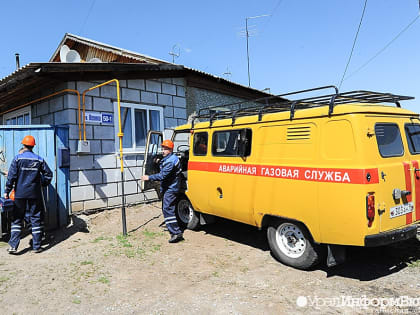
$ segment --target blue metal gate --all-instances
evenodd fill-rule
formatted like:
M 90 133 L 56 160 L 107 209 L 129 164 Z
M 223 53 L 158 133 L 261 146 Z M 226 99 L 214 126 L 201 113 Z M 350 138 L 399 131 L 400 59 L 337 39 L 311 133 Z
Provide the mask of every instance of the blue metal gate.
M 0 126 L 0 170 L 4 171 L 8 170 L 11 162 L 22 146 L 21 142 L 24 136 L 31 135 L 35 137 L 36 141 L 34 152 L 44 158 L 53 173 L 53 179 L 50 185 L 43 189 L 43 193 L 46 207 L 45 216 L 45 225 L 47 230 L 54 229 L 68 224 L 70 212 L 70 195 L 69 172 L 68 127 L 62 127 L 47 125 L 29 125 L 19 126 L 16 125 L 12 126 Z M 0 238 L 7 230 L 8 215 L 4 214 L 0 218 Z M 0 185 L 1 196 L 3 197 L 6 179 L 5 176 L 1 176 Z

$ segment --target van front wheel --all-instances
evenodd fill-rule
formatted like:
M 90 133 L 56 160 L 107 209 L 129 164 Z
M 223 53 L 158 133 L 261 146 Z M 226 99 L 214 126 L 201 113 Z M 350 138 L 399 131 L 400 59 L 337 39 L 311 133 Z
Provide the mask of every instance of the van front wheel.
M 267 236 L 270 248 L 274 257 L 284 264 L 300 269 L 309 269 L 317 264 L 320 258 L 320 249 L 318 245 L 314 244 L 309 234 L 304 226 L 298 223 L 292 222 L 275 222 L 268 227 L 267 232 Z
M 176 208 L 176 213 L 178 220 L 178 221 L 183 229 L 187 229 L 194 230 L 198 229 L 200 222 L 199 214 L 194 210 L 189 200 L 184 197 L 182 197 L 178 202 Z

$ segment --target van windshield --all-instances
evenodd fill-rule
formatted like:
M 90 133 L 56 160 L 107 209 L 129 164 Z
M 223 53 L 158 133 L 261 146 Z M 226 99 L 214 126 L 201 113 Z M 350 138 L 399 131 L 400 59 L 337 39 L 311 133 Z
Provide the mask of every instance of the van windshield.
M 183 130 L 179 131 L 176 131 L 173 136 L 172 140 L 174 143 L 174 151 L 177 152 L 182 151 L 186 151 L 189 149 L 189 145 L 190 137 L 191 134 L 189 130 Z
M 406 135 L 409 148 L 411 154 L 419 154 L 420 152 L 420 124 L 406 124 L 405 127 Z

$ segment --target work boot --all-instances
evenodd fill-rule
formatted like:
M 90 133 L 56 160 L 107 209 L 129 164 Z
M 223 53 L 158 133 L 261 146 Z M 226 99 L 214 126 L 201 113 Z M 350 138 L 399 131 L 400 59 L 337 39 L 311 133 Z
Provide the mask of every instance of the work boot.
M 44 248 L 40 247 L 36 249 L 32 249 L 32 252 L 35 253 L 40 253 L 44 250 L 42 249 Z
M 7 249 L 7 252 L 10 254 L 16 254 L 17 253 L 17 249 L 13 247 L 11 247 Z
M 182 233 L 178 234 L 172 234 L 172 235 L 168 242 L 171 243 L 176 243 L 181 241 L 184 240 L 183 235 Z

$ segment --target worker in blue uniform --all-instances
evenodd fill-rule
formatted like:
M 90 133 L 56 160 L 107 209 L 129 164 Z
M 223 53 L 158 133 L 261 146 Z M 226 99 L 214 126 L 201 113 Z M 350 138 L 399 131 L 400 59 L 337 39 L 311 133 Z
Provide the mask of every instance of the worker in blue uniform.
M 33 250 L 36 254 L 42 251 L 41 245 L 42 233 L 40 198 L 42 186 L 46 186 L 51 182 L 53 174 L 44 159 L 32 152 L 35 142 L 35 137 L 28 135 L 22 141 L 24 150 L 15 157 L 12 162 L 9 169 L 5 189 L 4 197 L 9 199 L 9 194 L 14 187 L 15 193 L 15 208 L 12 216 L 11 233 L 8 252 L 11 254 L 15 254 L 20 243 L 21 233 L 24 218 L 30 219 L 32 234 L 32 242 Z
M 163 150 L 163 158 L 160 162 L 160 173 L 151 175 L 143 175 L 141 179 L 145 181 L 149 180 L 161 182 L 160 188 L 163 198 L 162 210 L 166 226 L 171 235 L 168 243 L 175 243 L 183 240 L 183 234 L 178 224 L 175 212 L 176 202 L 177 196 L 180 190 L 181 178 L 180 180 L 181 170 L 180 162 L 177 156 L 173 153 L 174 143 L 170 140 L 164 140 L 161 145 Z

